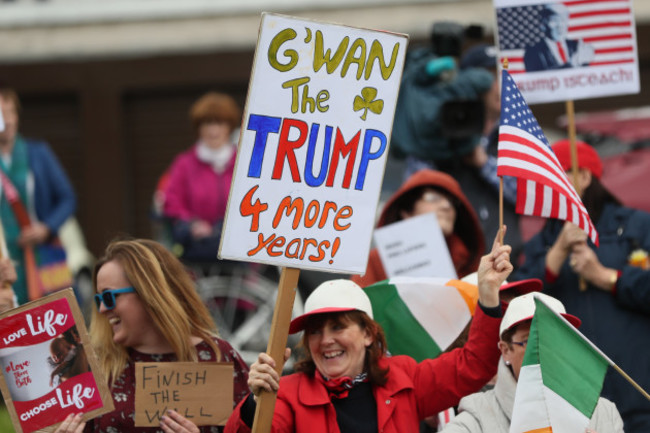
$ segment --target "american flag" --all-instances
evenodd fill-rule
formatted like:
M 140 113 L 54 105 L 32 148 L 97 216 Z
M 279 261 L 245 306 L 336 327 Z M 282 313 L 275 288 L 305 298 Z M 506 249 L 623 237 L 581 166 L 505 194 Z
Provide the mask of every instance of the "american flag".
M 560 2 L 569 10 L 569 25 L 567 38 L 582 41 L 593 46 L 595 56 L 588 66 L 627 64 L 635 62 L 634 18 L 630 0 L 571 0 Z M 523 60 L 524 48 L 543 39 L 543 35 L 540 12 L 545 8 L 543 4 L 526 6 L 496 8 L 499 44 L 501 61 L 506 57 L 509 62 L 509 70 L 512 74 L 526 72 Z
M 598 235 L 585 207 L 553 152 L 543 132 L 508 71 L 502 70 L 501 113 L 498 146 L 498 162 L 497 175 L 502 176 L 512 176 L 517 178 L 517 189 L 516 212 L 520 214 L 559 219 L 572 222 L 584 230 L 593 242 L 598 246 Z

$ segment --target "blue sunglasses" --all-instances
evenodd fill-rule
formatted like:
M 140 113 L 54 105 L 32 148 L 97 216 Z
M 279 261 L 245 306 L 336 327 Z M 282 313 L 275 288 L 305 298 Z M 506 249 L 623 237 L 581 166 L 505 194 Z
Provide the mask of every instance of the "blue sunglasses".
M 97 308 L 99 311 L 102 301 L 106 309 L 109 310 L 115 308 L 116 296 L 123 293 L 131 293 L 136 291 L 133 287 L 126 287 L 124 288 L 114 289 L 110 290 L 106 290 L 98 294 L 95 294 L 94 296 Z

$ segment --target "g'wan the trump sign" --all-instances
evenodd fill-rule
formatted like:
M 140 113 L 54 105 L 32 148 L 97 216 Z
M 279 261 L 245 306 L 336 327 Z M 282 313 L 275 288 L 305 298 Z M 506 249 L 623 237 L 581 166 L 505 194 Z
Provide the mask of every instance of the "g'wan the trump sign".
M 365 270 L 376 209 L 384 173 L 398 92 L 408 40 L 406 35 L 335 25 L 271 14 L 263 14 L 258 43 L 241 131 L 235 172 L 220 249 L 220 258 L 268 263 L 288 267 L 351 273 L 361 273 Z

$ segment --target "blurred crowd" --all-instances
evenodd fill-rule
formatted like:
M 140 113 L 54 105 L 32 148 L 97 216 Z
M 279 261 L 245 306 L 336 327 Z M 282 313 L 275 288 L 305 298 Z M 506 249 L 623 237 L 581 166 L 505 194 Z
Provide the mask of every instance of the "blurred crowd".
M 405 355 L 391 356 L 382 324 L 373 319 L 373 307 L 365 289 L 389 277 L 377 249 L 372 249 L 365 274 L 325 282 L 308 295 L 303 314 L 291 322 L 290 333 L 302 332 L 302 357 L 293 374 L 281 376 L 277 367 L 284 361 L 262 353 L 249 367 L 227 340 L 220 338 L 212 315 L 197 292 L 187 265 L 215 263 L 237 152 L 232 133 L 241 125 L 242 111 L 230 95 L 206 92 L 189 109 L 189 119 L 195 138 L 162 174 L 154 197 L 157 240 L 127 239 L 111 241 L 99 259 L 85 268 L 93 283 L 90 295 L 79 287 L 80 269 L 72 269 L 66 260 L 74 248 L 63 233 L 67 223 L 75 225 L 76 197 L 71 183 L 49 144 L 20 134 L 20 99 L 10 87 L 0 87 L 0 106 L 5 129 L 0 132 L 0 219 L 2 223 L 0 270 L 0 307 L 5 311 L 72 284 L 81 303 L 95 299 L 90 320 L 90 337 L 115 402 L 115 411 L 85 422 L 81 415 L 67 417 L 57 432 L 250 431 L 260 394 L 277 393 L 272 429 L 279 432 L 396 432 L 401 431 L 508 432 L 514 400 L 535 307 L 534 296 L 541 296 L 553 310 L 565 317 L 644 388 L 650 390 L 650 347 L 646 333 L 650 328 L 650 214 L 627 207 L 601 183 L 603 162 L 594 148 L 585 142 L 577 142 L 578 174 L 575 186 L 599 233 L 600 244 L 597 248 L 580 228 L 569 222 L 549 219 L 539 233 L 524 243 L 516 210 L 517 179 L 503 178 L 503 228 L 499 221 L 499 179 L 496 174 L 500 102 L 496 48 L 457 23 L 441 22 L 434 26 L 430 43 L 408 52 L 395 117 L 390 157 L 405 159 L 404 181 L 381 208 L 376 228 L 430 213 L 435 215 L 458 278 L 471 277 L 478 302 L 460 342 L 437 358 L 418 362 Z M 134 427 L 134 362 L 219 361 L 233 363 L 233 413 L 225 426 L 199 426 L 173 410 L 162 418 L 160 428 Z M 608 373 L 587 431 L 640 433 L 650 431 L 650 403 L 617 372 Z M 59 336 L 51 343 L 52 381 L 57 384 L 88 370 L 83 348 L 73 336 Z M 571 168 L 570 143 L 562 139 L 551 146 L 565 171 Z M 449 409 L 456 417 L 438 418 Z M 505 288 L 519 288 L 507 298 Z

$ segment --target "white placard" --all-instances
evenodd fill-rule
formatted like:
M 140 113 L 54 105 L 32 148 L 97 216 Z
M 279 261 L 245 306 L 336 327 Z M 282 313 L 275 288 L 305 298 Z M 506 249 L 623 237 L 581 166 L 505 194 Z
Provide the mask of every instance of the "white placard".
M 0 108 L 0 132 L 3 132 L 5 129 L 5 125 L 1 107 Z
M 406 35 L 361 29 L 264 13 L 253 68 L 241 132 L 237 159 L 220 248 L 220 258 L 268 263 L 288 267 L 355 273 L 365 271 L 376 209 L 385 167 L 396 102 L 408 40 Z
M 443 277 L 457 280 L 457 275 L 443 234 L 435 213 L 427 213 L 414 217 L 405 219 L 389 225 L 375 229 L 374 239 L 386 273 L 389 278 L 400 276 L 435 277 Z
M 639 93 L 640 81 L 635 23 L 631 0 L 622 0 L 614 2 L 559 2 L 555 0 L 494 0 L 497 19 L 497 37 L 501 60 L 508 58 L 508 69 L 523 95 L 529 104 L 583 99 L 624 94 Z

